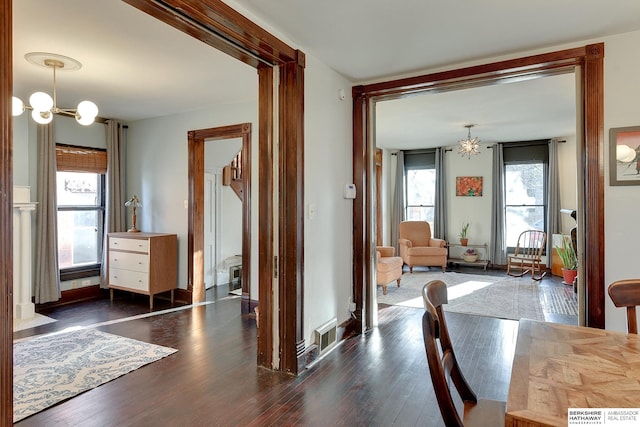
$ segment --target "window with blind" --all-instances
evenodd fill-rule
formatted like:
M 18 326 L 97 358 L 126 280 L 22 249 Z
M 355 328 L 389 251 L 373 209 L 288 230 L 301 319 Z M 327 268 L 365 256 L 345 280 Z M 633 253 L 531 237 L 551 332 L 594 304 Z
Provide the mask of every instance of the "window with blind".
M 532 229 L 546 231 L 548 175 L 548 141 L 531 141 L 505 146 L 503 154 L 505 173 L 505 203 L 506 241 L 508 249 L 514 250 L 521 232 Z
M 107 168 L 107 154 L 105 150 L 84 147 L 56 145 L 57 175 L 57 211 L 59 268 L 61 273 L 61 280 L 71 280 L 77 278 L 95 276 L 99 273 L 102 256 L 105 203 L 105 176 Z
M 405 181 L 406 185 L 405 189 L 406 193 L 405 202 L 405 218 L 408 220 L 421 220 L 429 222 L 433 229 L 436 181 L 435 164 L 435 151 L 430 150 L 428 151 L 407 151 L 404 156 L 405 162 Z

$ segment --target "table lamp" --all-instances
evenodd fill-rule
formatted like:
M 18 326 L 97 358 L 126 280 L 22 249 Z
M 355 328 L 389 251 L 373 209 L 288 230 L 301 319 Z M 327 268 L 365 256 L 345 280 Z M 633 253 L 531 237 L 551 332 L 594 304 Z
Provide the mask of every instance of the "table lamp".
M 140 232 L 140 230 L 136 228 L 136 210 L 137 208 L 142 206 L 142 205 L 137 196 L 138 195 L 133 195 L 125 204 L 126 207 L 132 206 L 133 208 L 132 221 L 132 227 L 127 231 L 130 232 Z

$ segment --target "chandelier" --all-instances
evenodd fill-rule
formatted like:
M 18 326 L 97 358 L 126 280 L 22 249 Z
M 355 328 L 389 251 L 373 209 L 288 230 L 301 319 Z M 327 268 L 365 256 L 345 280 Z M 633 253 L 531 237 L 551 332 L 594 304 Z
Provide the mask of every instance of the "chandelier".
M 61 108 L 57 106 L 56 99 L 57 94 L 56 89 L 56 70 L 73 71 L 79 70 L 82 66 L 80 62 L 72 58 L 56 54 L 40 52 L 33 52 L 25 54 L 25 59 L 32 64 L 51 69 L 53 73 L 53 98 L 48 94 L 44 92 L 36 92 L 31 95 L 29 99 L 29 106 L 25 105 L 22 100 L 14 96 L 12 99 L 12 115 L 17 116 L 21 114 L 26 110 L 32 110 L 31 116 L 38 124 L 47 124 L 51 122 L 54 114 L 64 115 L 74 117 L 78 123 L 85 126 L 93 123 L 98 113 L 98 108 L 95 103 L 88 101 L 83 101 L 79 103 L 76 109 Z
M 464 156 L 466 155 L 470 160 L 472 154 L 477 156 L 479 153 L 479 140 L 477 137 L 471 138 L 470 130 L 475 125 L 471 124 L 465 125 L 468 130 L 468 134 L 467 138 L 459 141 L 459 146 L 458 153 Z

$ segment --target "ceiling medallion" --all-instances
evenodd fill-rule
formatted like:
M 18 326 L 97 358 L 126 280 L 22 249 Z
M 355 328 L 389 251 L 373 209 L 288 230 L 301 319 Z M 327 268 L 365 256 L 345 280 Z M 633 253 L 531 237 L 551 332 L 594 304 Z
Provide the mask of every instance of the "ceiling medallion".
M 459 146 L 458 153 L 463 156 L 467 156 L 470 160 L 472 154 L 477 156 L 479 153 L 479 140 L 477 137 L 471 138 L 470 131 L 474 124 L 469 124 L 464 126 L 468 129 L 468 134 L 467 138 L 459 141 Z

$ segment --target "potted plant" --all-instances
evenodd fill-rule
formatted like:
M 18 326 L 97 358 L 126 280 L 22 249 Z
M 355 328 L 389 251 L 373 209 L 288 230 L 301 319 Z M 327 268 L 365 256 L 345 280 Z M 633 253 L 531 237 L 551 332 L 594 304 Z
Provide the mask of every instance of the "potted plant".
M 463 252 L 462 257 L 465 262 L 474 262 L 478 259 L 478 254 L 475 249 L 471 248 L 469 248 Z
M 577 269 L 578 263 L 577 256 L 572 243 L 568 236 L 562 236 L 562 246 L 555 245 L 555 248 L 562 262 L 563 266 L 562 270 L 563 276 L 563 281 L 565 284 L 572 285 L 577 274 Z
M 464 222 L 461 231 L 459 234 L 461 246 L 467 246 L 468 243 L 468 239 L 467 234 L 470 223 L 466 222 Z

